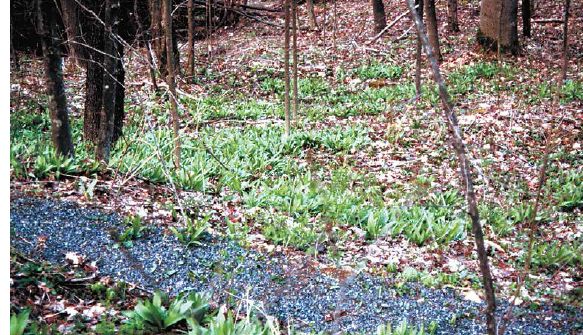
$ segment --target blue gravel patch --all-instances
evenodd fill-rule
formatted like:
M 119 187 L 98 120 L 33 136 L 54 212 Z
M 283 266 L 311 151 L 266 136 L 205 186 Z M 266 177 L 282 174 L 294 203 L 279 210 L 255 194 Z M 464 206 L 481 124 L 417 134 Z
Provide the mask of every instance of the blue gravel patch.
M 309 258 L 291 260 L 280 254 L 266 254 L 240 247 L 235 242 L 208 235 L 199 246 L 187 248 L 172 235 L 165 233 L 161 227 L 151 227 L 144 237 L 134 241 L 131 248 L 120 247 L 110 237 L 112 229 L 123 229 L 122 219 L 119 215 L 95 209 L 78 207 L 75 203 L 31 198 L 21 198 L 11 200 L 10 224 L 11 228 L 11 247 L 34 258 L 60 264 L 65 262 L 65 252 L 75 252 L 96 261 L 101 275 L 139 285 L 150 290 L 159 289 L 175 294 L 187 290 L 211 292 L 216 303 L 232 300 L 250 299 L 265 313 L 276 317 L 285 325 L 290 324 L 298 330 L 339 334 L 372 333 L 379 325 L 389 323 L 396 324 L 405 319 L 411 323 L 426 326 L 433 322 L 437 324 L 437 334 L 483 334 L 485 330 L 482 314 L 483 305 L 463 300 L 452 289 L 430 289 L 414 283 L 398 290 L 389 279 L 361 273 L 345 278 L 339 278 L 323 273 L 313 266 Z M 582 329 L 583 314 L 580 308 L 546 306 L 534 311 L 517 308 L 507 334 L 579 334 Z M 39 237 L 47 237 L 42 248 L 38 245 Z M 499 309 L 501 313 L 507 307 L 502 304 Z

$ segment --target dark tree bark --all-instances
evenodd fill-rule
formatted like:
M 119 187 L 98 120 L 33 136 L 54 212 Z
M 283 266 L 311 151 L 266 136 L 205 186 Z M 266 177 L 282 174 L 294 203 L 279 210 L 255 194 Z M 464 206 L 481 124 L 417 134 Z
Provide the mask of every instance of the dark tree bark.
M 87 56 L 86 69 L 84 121 L 84 139 L 97 145 L 98 141 L 101 119 L 101 114 L 103 98 L 103 67 L 104 57 L 103 53 L 104 33 L 104 29 L 99 18 L 92 15 L 87 15 L 82 18 L 85 22 L 83 26 L 85 32 L 83 42 L 86 46 L 82 49 Z M 97 14 L 101 13 L 101 5 L 91 3 L 93 6 L 87 8 Z
M 116 70 L 115 77 L 116 83 L 114 115 L 114 124 L 113 131 L 112 144 L 116 143 L 118 139 L 122 137 L 123 133 L 123 125 L 125 117 L 125 108 L 124 110 L 125 102 L 125 71 L 123 61 L 124 48 L 121 43 L 117 43 L 117 53 L 118 61 L 116 66 Z
M 317 29 L 318 27 L 317 21 L 314 8 L 314 0 L 307 0 L 307 9 L 309 21 L 310 28 L 313 29 Z
M 500 46 L 501 51 L 517 54 L 519 50 L 519 45 L 517 27 L 517 20 L 518 0 L 482 0 L 480 15 L 480 21 L 477 39 L 480 44 L 488 49 L 495 50 Z
M 116 39 L 118 20 L 117 20 L 120 4 L 118 0 L 105 0 L 105 16 L 104 21 L 105 25 L 104 40 L 104 60 L 102 106 L 100 114 L 99 137 L 96 149 L 96 159 L 108 162 L 110 157 L 111 148 L 113 143 L 114 133 L 115 117 L 117 112 L 116 108 L 117 104 L 116 100 L 119 96 L 117 88 L 120 83 L 117 82 L 118 75 L 118 68 L 120 61 L 120 57 Z
M 176 74 L 174 65 L 173 49 L 174 51 L 173 42 L 173 29 L 171 11 L 172 13 L 172 0 L 163 0 L 163 8 L 162 12 L 163 14 L 166 51 L 169 56 L 167 59 L 167 65 L 168 73 L 166 77 L 170 92 L 170 99 L 172 110 L 172 121 L 174 136 L 174 163 L 177 170 L 180 166 L 180 158 L 181 153 L 179 133 L 179 127 L 177 99 L 175 84 L 175 78 Z
M 523 35 L 526 37 L 531 37 L 531 5 L 530 0 L 522 0 L 522 4 L 521 7 L 522 11 L 523 29 Z
M 17 52 L 16 51 L 14 47 L 13 40 L 13 30 L 12 19 L 11 17 L 10 28 L 10 52 L 11 66 L 13 63 L 14 68 L 18 71 L 20 70 L 20 65 Z
M 384 3 L 383 5 L 383 0 L 371 0 L 372 4 L 374 23 L 375 34 L 377 34 L 381 32 L 386 26 L 386 17 Z
M 451 32 L 458 32 L 460 31 L 459 27 L 458 14 L 458 1 L 456 0 L 448 0 L 447 4 L 448 12 L 448 30 Z
M 427 32 L 429 40 L 437 58 L 440 62 L 442 60 L 442 56 L 440 50 L 437 19 L 435 4 L 435 0 L 424 0 L 424 10 L 426 14 L 426 20 Z
M 68 117 L 67 101 L 65 91 L 62 69 L 62 56 L 59 49 L 61 43 L 56 21 L 57 15 L 56 9 L 51 1 L 44 0 L 37 0 L 37 23 L 38 31 L 41 36 L 41 41 L 44 59 L 44 63 L 46 75 L 46 86 L 49 97 L 49 106 L 51 121 L 51 127 L 52 139 L 57 154 L 67 157 L 73 157 L 74 151 Z
M 430 62 L 434 80 L 438 86 L 438 90 L 444 113 L 443 114 L 444 119 L 448 126 L 449 131 L 452 136 L 453 148 L 456 154 L 460 168 L 460 174 L 468 207 L 468 211 L 472 224 L 472 231 L 474 236 L 487 303 L 486 312 L 487 326 L 488 334 L 493 335 L 497 333 L 496 319 L 495 316 L 496 304 L 493 280 L 490 271 L 488 257 L 484 242 L 484 238 L 479 215 L 477 198 L 473 188 L 473 183 L 471 171 L 471 164 L 466 155 L 467 149 L 464 142 L 463 135 L 460 128 L 443 78 L 439 68 L 439 63 L 431 45 L 424 31 L 423 23 L 415 11 L 413 0 L 407 0 L 408 6 L 411 14 L 415 22 L 416 28 L 421 39 L 428 58 Z
M 565 0 L 564 14 L 563 31 L 563 50 L 561 76 L 561 81 L 563 82 L 567 79 L 568 56 L 569 51 L 568 34 L 568 24 L 570 12 L 570 0 Z
M 421 78 L 422 56 L 422 43 L 421 38 L 419 34 L 417 34 L 416 53 L 416 66 L 415 79 L 415 83 L 417 98 L 420 98 L 422 93 L 421 90 Z M 423 0 L 415 0 L 415 4 L 417 7 L 417 13 L 422 21 L 424 14 L 423 7 L 424 7 Z
M 187 72 L 189 77 L 194 77 L 194 29 L 193 6 L 193 0 L 188 0 L 187 7 L 188 35 L 188 53 Z

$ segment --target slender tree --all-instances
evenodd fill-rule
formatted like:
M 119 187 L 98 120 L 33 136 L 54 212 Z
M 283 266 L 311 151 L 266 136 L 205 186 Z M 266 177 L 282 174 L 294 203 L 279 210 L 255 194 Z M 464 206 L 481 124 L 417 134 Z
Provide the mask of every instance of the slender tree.
M 501 51 L 508 51 L 514 54 L 518 53 L 519 45 L 517 27 L 517 12 L 518 0 L 482 0 L 481 6 L 479 27 L 477 39 L 480 44 L 489 49 L 495 50 L 500 46 Z
M 13 26 L 13 20 L 14 19 L 10 18 L 10 53 L 11 67 L 13 63 L 13 65 L 16 70 L 20 70 L 20 65 L 17 52 L 16 51 L 14 47 L 13 40 L 13 33 L 14 35 Z
M 563 51 L 562 60 L 561 79 L 563 83 L 567 77 L 568 59 L 569 48 L 568 35 L 568 26 L 570 7 L 570 0 L 565 0 L 564 14 L 563 27 Z
M 155 54 L 158 64 L 158 71 L 160 72 L 161 76 L 165 76 L 167 74 L 166 65 L 167 67 L 166 54 L 165 35 L 162 26 L 162 5 L 161 0 L 149 0 L 150 30 L 154 54 Z
M 292 4 L 292 9 L 291 13 L 292 19 L 292 57 L 293 65 L 292 69 L 293 83 L 293 101 L 292 118 L 295 125 L 299 124 L 298 123 L 298 58 L 297 35 L 297 24 L 298 17 L 297 10 L 297 0 L 291 0 Z
M 160 75 L 166 78 L 167 72 L 167 54 L 166 39 L 165 35 L 166 27 L 163 26 L 163 0 L 149 0 L 151 36 L 153 42 L 154 50 L 158 63 Z M 179 72 L 180 67 L 179 60 L 179 52 L 176 40 L 176 34 L 172 30 L 172 43 L 174 59 L 174 63 L 173 64 L 176 72 Z M 169 5 L 172 6 L 172 1 Z
M 86 15 L 78 18 L 83 21 L 84 34 L 82 35 L 85 55 L 87 59 L 86 66 L 85 95 L 84 118 L 83 130 L 84 132 L 84 139 L 96 145 L 98 144 L 103 97 L 103 86 L 104 70 L 103 66 L 104 58 L 103 46 L 104 40 L 104 29 L 100 17 L 93 15 Z M 101 4 L 90 2 L 87 5 L 89 10 L 96 14 L 102 12 Z
M 333 40 L 333 48 L 335 52 L 336 50 L 337 46 L 337 40 L 336 42 L 337 34 L 337 25 L 338 21 L 337 14 L 337 0 L 333 0 L 333 30 L 332 34 Z M 334 57 L 335 57 L 335 53 L 334 51 L 333 56 Z
M 471 164 L 466 154 L 467 149 L 464 142 L 463 135 L 460 128 L 446 86 L 439 67 L 439 63 L 427 36 L 422 22 L 415 9 L 414 0 L 407 0 L 408 7 L 414 20 L 418 34 L 421 38 L 426 53 L 432 69 L 434 81 L 437 83 L 439 95 L 444 111 L 443 116 L 448 126 L 453 142 L 453 148 L 456 154 L 460 168 L 460 174 L 468 207 L 468 211 L 472 224 L 472 231 L 474 236 L 487 303 L 486 312 L 487 326 L 488 334 L 495 335 L 497 331 L 495 314 L 496 306 L 494 287 L 487 254 L 484 242 L 484 238 L 479 215 L 477 198 L 473 188 L 473 183 L 471 171 Z
M 385 7 L 383 3 L 383 0 L 371 0 L 372 4 L 373 17 L 374 21 L 374 26 L 375 34 L 377 34 L 381 32 L 386 26 L 386 20 Z
M 308 0 L 306 1 L 307 5 L 307 9 L 309 24 L 311 29 L 318 29 L 317 19 L 316 18 L 314 6 L 314 0 Z
M 426 17 L 427 31 L 429 40 L 437 58 L 440 62 L 442 60 L 442 56 L 440 50 L 438 30 L 437 16 L 436 13 L 435 0 L 424 0 L 424 9 Z
M 422 43 L 421 38 L 419 34 L 417 34 L 416 53 L 416 63 L 415 82 L 416 92 L 417 98 L 421 97 L 422 92 L 421 91 L 421 78 L 422 56 Z M 424 7 L 423 0 L 416 0 L 415 3 L 417 7 L 417 12 L 422 21 L 424 13 L 423 8 Z
M 522 0 L 521 9 L 522 9 L 523 31 L 523 35 L 526 37 L 531 37 L 531 5 L 530 0 Z
M 458 14 L 458 1 L 456 0 L 448 0 L 447 4 L 448 12 L 448 30 L 451 32 L 458 32 L 460 31 L 459 27 Z
M 152 52 L 151 38 L 149 30 L 144 31 L 140 17 L 138 3 L 141 0 L 134 0 L 134 16 L 137 29 L 137 35 L 143 37 L 142 39 L 147 49 L 147 58 L 150 76 L 152 84 L 154 91 L 158 91 L 157 81 L 156 76 L 156 69 L 154 59 Z
M 109 161 L 112 143 L 113 143 L 115 118 L 116 99 L 118 98 L 117 90 L 117 86 L 121 84 L 117 80 L 118 65 L 120 57 L 116 39 L 117 37 L 118 13 L 120 5 L 119 0 L 105 0 L 105 17 L 104 21 L 105 25 L 104 44 L 104 60 L 102 104 L 102 108 L 100 112 L 100 120 L 98 144 L 96 150 L 96 156 L 98 160 Z
M 284 0 L 284 21 L 285 19 L 284 28 L 284 72 L 285 94 L 284 98 L 285 120 L 285 136 L 288 137 L 290 133 L 290 68 L 290 18 L 291 14 L 290 3 L 293 0 Z
M 81 65 L 83 57 L 80 50 L 80 47 L 77 43 L 77 39 L 79 35 L 79 31 L 77 7 L 74 0 L 60 0 L 62 18 L 64 27 L 68 42 L 67 44 L 68 52 L 69 59 L 74 61 Z
M 172 18 L 171 14 L 172 10 L 172 0 L 163 0 L 163 9 L 162 9 L 164 25 L 166 52 L 168 56 L 166 60 L 168 73 L 167 72 L 166 80 L 169 87 L 173 130 L 174 134 L 174 163 L 177 170 L 180 166 L 181 152 L 179 133 L 179 121 L 177 101 L 177 96 L 175 84 L 175 74 L 176 76 L 173 50 L 174 52 L 173 41 L 173 37 Z
M 188 30 L 187 28 L 188 34 L 188 54 L 187 69 L 189 78 L 194 76 L 194 26 L 193 9 L 194 5 L 193 0 L 188 0 L 187 6 Z
M 74 151 L 68 117 L 67 101 L 65 91 L 62 69 L 62 57 L 60 53 L 60 39 L 56 20 L 57 16 L 56 9 L 52 1 L 44 0 L 37 0 L 37 27 L 40 35 L 44 59 L 47 92 L 49 96 L 49 105 L 51 124 L 52 141 L 55 147 L 57 154 L 68 157 L 74 156 Z

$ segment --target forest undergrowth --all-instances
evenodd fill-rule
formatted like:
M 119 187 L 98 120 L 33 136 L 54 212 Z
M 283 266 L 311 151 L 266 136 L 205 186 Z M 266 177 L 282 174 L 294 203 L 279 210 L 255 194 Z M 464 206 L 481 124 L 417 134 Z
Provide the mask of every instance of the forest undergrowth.
M 439 99 L 428 71 L 423 70 L 423 94 L 415 100 L 414 31 L 402 36 L 412 23 L 406 16 L 380 40 L 369 44 L 373 23 L 355 19 L 369 14 L 367 2 L 338 1 L 339 20 L 334 45 L 329 32 L 301 31 L 299 39 L 299 121 L 288 138 L 283 138 L 283 73 L 281 69 L 280 30 L 254 22 L 219 30 L 211 39 L 196 41 L 196 76 L 179 79 L 182 158 L 180 170 L 172 165 L 172 135 L 167 92 L 151 90 L 143 49 L 132 50 L 127 57 L 127 113 L 123 138 L 118 142 L 106 169 L 98 165 L 88 147 L 77 145 L 74 159 L 55 156 L 50 137 L 50 123 L 42 90 L 40 62 L 33 58 L 20 61 L 28 66 L 11 74 L 11 196 L 27 195 L 56 198 L 111 210 L 169 229 L 168 234 L 193 233 L 198 228 L 234 239 L 244 246 L 267 252 L 282 251 L 293 257 L 311 257 L 323 267 L 331 266 L 408 280 L 412 276 L 429 287 L 453 287 L 463 292 L 480 292 L 479 268 L 455 160 L 449 145 L 447 127 L 441 122 Z M 530 278 L 520 295 L 520 304 L 533 307 L 547 303 L 581 306 L 583 262 L 583 155 L 582 145 L 583 91 L 583 30 L 573 30 L 572 55 L 568 82 L 557 90 L 559 42 L 553 25 L 534 26 L 541 33 L 524 42 L 522 55 L 500 59 L 475 47 L 475 17 L 470 6 L 460 9 L 462 33 L 443 36 L 443 70 L 459 116 L 473 166 L 481 214 L 498 295 L 508 300 L 524 264 L 528 242 L 526 227 L 533 205 L 539 172 L 547 141 L 553 141 L 541 207 L 535 220 L 538 225 Z M 65 76 L 71 109 L 74 143 L 81 143 L 83 98 L 82 72 L 73 64 L 67 64 Z M 404 4 L 391 4 L 394 14 L 405 11 Z M 189 220 L 180 220 L 180 214 L 186 213 Z M 573 10 L 582 13 L 581 5 Z

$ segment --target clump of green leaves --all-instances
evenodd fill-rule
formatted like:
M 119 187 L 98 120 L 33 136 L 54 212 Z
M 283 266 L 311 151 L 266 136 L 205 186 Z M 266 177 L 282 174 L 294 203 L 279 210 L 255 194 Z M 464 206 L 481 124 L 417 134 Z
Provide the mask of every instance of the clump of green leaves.
M 551 243 L 541 243 L 534 246 L 532 257 L 532 265 L 536 267 L 542 267 L 551 270 L 559 268 L 565 265 L 574 266 L 583 262 L 583 243 L 575 241 L 571 243 L 555 241 Z
M 195 245 L 197 246 L 201 244 L 200 240 L 204 235 L 206 231 L 210 226 L 209 219 L 210 221 L 210 215 L 207 215 L 200 219 L 196 219 L 186 218 L 186 226 L 183 228 L 170 227 L 170 229 L 180 242 L 188 246 Z
M 208 298 L 205 294 L 191 293 L 185 296 L 180 295 L 170 301 L 167 295 L 157 290 L 151 300 L 139 301 L 134 310 L 125 313 L 134 324 L 138 329 L 142 328 L 147 331 L 158 332 L 162 332 L 170 329 L 179 323 L 185 321 L 192 325 L 200 323 L 207 312 L 209 308 Z
M 144 223 L 141 217 L 137 215 L 131 216 L 124 218 L 124 223 L 126 227 L 124 231 L 116 238 L 117 241 L 124 244 L 125 247 L 129 247 L 133 246 L 132 241 L 142 237 L 148 229 L 148 228 Z
M 273 335 L 280 334 L 280 332 L 273 322 L 269 320 L 264 324 L 261 324 L 256 318 L 248 317 L 239 321 L 235 321 L 235 317 L 232 312 L 223 313 L 219 312 L 217 316 L 210 321 L 206 327 L 197 324 L 193 324 L 192 330 L 189 333 L 189 335 L 232 335 L 236 334 L 247 335 Z
M 24 332 L 29 322 L 29 317 L 30 311 L 25 309 L 26 310 L 24 310 L 17 314 L 12 314 L 10 318 L 10 335 L 22 335 Z
M 567 212 L 577 209 L 583 209 L 583 173 L 574 172 L 570 172 L 551 182 L 554 192 L 553 196 L 561 210 Z
M 376 335 L 423 335 L 434 334 L 437 329 L 437 324 L 432 321 L 428 327 L 428 331 L 426 331 L 424 326 L 419 327 L 409 324 L 407 320 L 403 320 L 396 328 L 392 328 L 391 324 L 383 325 L 379 326 L 377 329 Z
M 396 79 L 400 77 L 403 73 L 403 67 L 395 65 L 390 65 L 382 63 L 375 61 L 368 65 L 361 66 L 354 71 L 357 77 L 364 80 L 369 79 Z

